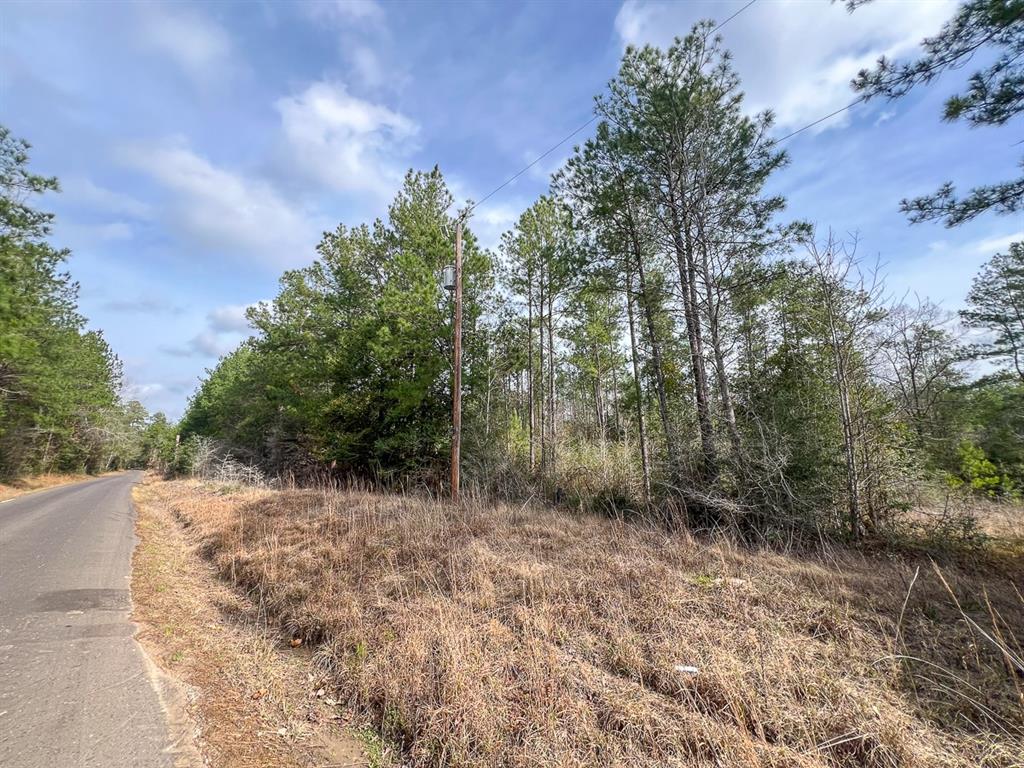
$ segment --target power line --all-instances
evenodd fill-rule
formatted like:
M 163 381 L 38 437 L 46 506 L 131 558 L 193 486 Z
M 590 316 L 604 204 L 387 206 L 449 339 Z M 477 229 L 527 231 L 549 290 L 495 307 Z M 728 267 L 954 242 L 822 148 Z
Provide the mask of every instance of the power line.
M 595 114 L 595 115 L 516 173 L 466 210 L 465 215 L 467 215 L 484 202 L 506 186 L 514 181 L 552 152 L 603 115 Z M 846 105 L 791 132 L 780 138 L 768 140 L 773 144 L 779 144 L 829 119 L 838 115 L 867 100 L 867 97 L 862 96 Z M 733 18 L 757 0 L 753 0 L 731 17 Z M 605 114 L 604 119 L 614 120 Z
M 772 143 L 778 144 L 787 140 L 792 137 L 829 119 L 851 108 L 856 105 L 865 101 L 867 97 L 862 96 L 850 103 L 778 139 L 772 140 Z
M 480 205 L 507 186 L 513 182 L 571 138 L 585 129 L 602 115 L 596 114 L 567 135 L 482 198 L 467 208 L 463 215 L 467 216 Z M 848 104 L 825 115 L 777 139 L 769 140 L 773 144 L 779 144 L 817 125 L 838 115 L 867 100 L 868 96 L 861 96 Z M 712 30 L 712 35 L 753 5 L 758 0 L 751 0 Z M 604 119 L 614 120 L 605 114 Z
M 746 4 L 722 22 L 711 31 L 711 34 L 714 34 L 727 24 L 754 4 L 758 0 L 750 0 Z
M 478 201 L 469 206 L 463 215 L 468 216 L 472 211 L 498 192 L 513 182 L 571 138 L 582 131 L 601 116 L 596 114 L 548 149 Z M 710 34 L 714 34 L 754 4 L 758 0 L 750 0 L 746 4 L 727 18 L 713 29 Z
M 506 186 L 510 184 L 574 136 L 583 130 L 600 117 L 600 114 L 595 114 L 583 124 L 564 137 L 516 173 L 486 195 L 480 200 L 474 203 L 465 211 L 464 216 L 468 216 L 473 210 Z

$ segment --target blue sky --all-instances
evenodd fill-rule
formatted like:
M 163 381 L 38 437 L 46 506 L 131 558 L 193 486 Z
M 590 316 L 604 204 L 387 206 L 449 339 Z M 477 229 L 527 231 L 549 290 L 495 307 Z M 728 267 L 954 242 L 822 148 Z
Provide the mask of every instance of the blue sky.
M 201 374 L 245 335 L 244 306 L 273 296 L 282 270 L 311 262 L 321 231 L 381 216 L 405 169 L 440 165 L 459 199 L 479 198 L 590 116 L 593 97 L 614 74 L 625 43 L 666 44 L 701 18 L 726 19 L 746 2 L 387 3 L 361 0 L 356 2 L 230 3 L 7 3 L 0 7 L 0 121 L 32 142 L 35 170 L 61 177 L 64 192 L 45 201 L 58 217 L 54 241 L 73 250 L 68 269 L 81 286 L 81 308 L 124 360 L 128 394 L 177 418 Z M 892 294 L 915 292 L 956 310 L 980 264 L 1024 232 L 1022 218 L 986 216 L 951 231 L 937 224 L 910 226 L 898 210 L 899 198 L 930 191 L 948 178 L 965 187 L 1009 177 L 1017 161 L 1019 132 L 941 123 L 941 103 L 967 75 L 955 73 L 899 102 L 863 104 L 785 143 L 792 162 L 772 183 L 789 201 L 788 215 L 860 236 L 860 251 L 885 263 Z M 853 100 L 848 80 L 880 54 L 911 55 L 922 36 L 934 33 L 956 5 L 948 0 L 878 0 L 852 14 L 826 0 L 759 0 L 721 30 L 741 75 L 751 109 L 775 108 L 780 136 Z M 570 151 L 567 144 L 476 211 L 473 227 L 490 244 L 547 185 L 547 176 Z

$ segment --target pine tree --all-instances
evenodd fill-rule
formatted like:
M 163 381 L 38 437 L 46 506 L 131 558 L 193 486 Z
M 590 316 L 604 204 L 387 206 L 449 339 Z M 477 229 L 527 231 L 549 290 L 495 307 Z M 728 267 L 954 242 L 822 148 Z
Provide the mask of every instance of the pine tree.
M 123 437 L 116 424 L 125 414 L 117 396 L 121 386 L 121 365 L 99 332 L 85 330 L 85 320 L 77 310 L 77 285 L 60 269 L 69 251 L 54 248 L 47 240 L 53 215 L 31 207 L 31 198 L 60 189 L 56 179 L 33 174 L 28 168 L 30 145 L 0 126 L 0 478 L 31 472 L 61 470 L 101 470 L 120 460 L 109 449 Z
M 966 326 L 989 333 L 990 339 L 973 346 L 970 353 L 977 359 L 1006 360 L 1018 377 L 1024 382 L 1024 242 L 1017 242 L 1010 245 L 1006 253 L 996 255 L 986 264 L 975 278 L 967 297 L 968 308 L 961 311 L 960 315 Z
M 952 96 L 946 102 L 943 118 L 948 121 L 964 119 L 973 127 L 1003 125 L 1024 111 L 1024 0 L 966 0 L 937 35 L 922 41 L 923 55 L 914 61 L 898 65 L 883 56 L 874 68 L 861 70 L 851 86 L 866 99 L 882 96 L 891 100 L 902 97 L 916 87 L 929 84 L 944 72 L 962 67 L 982 50 L 995 51 L 994 59 L 973 74 L 964 93 Z M 952 182 L 944 183 L 936 193 L 902 201 L 901 209 L 914 223 L 943 219 L 948 227 L 956 226 L 990 210 L 1000 214 L 1016 213 L 1024 204 L 1024 177 L 1009 181 L 975 188 L 959 198 Z M 851 11 L 868 0 L 847 0 Z

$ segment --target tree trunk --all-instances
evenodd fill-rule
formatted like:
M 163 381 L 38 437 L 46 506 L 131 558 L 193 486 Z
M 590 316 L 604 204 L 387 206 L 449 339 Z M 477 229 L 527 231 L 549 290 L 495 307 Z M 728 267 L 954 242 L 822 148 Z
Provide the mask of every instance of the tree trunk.
M 599 437 L 602 457 L 606 454 L 606 440 L 607 436 L 604 397 L 603 393 L 599 357 L 595 349 L 595 366 L 596 374 L 594 380 L 594 393 L 596 426 Z
M 699 320 L 696 310 L 696 295 L 695 286 L 696 272 L 692 252 L 692 245 L 689 229 L 681 222 L 670 179 L 669 191 L 670 195 L 669 208 L 673 227 L 672 237 L 684 308 L 684 316 L 689 345 L 703 461 L 704 479 L 713 479 L 717 470 L 717 460 L 708 392 L 708 385 L 703 353 L 703 343 Z
M 839 400 L 839 412 L 843 437 L 843 448 L 846 467 L 846 476 L 849 532 L 852 538 L 859 539 L 861 534 L 861 517 L 860 488 L 856 455 L 856 436 L 850 399 L 850 386 L 847 356 L 847 344 L 841 339 L 838 324 L 838 311 L 832 297 L 833 287 L 829 284 L 830 276 L 825 274 L 820 262 L 818 266 L 824 297 L 825 311 L 828 327 L 828 343 L 832 351 L 837 392 Z
M 836 349 L 836 375 L 840 404 L 840 413 L 844 443 L 844 455 L 847 471 L 848 508 L 850 532 L 854 539 L 859 538 L 861 533 L 861 521 L 858 470 L 856 460 L 856 441 L 850 404 L 849 384 L 845 367 L 842 361 L 842 352 Z
M 621 433 L 620 417 L 619 408 L 619 394 L 617 378 L 617 363 L 613 346 L 609 351 L 609 358 L 612 363 L 611 367 L 612 379 L 612 402 L 616 440 L 620 439 Z
M 556 430 L 555 407 L 555 360 L 553 330 L 553 306 L 554 292 L 553 287 L 549 284 L 547 293 L 548 299 L 548 360 L 549 374 L 548 379 L 549 397 L 548 401 L 549 413 L 550 453 L 549 464 L 553 467 L 555 457 L 557 437 Z
M 634 231 L 633 240 L 640 291 L 641 307 L 645 315 L 654 370 L 660 417 L 663 425 L 669 464 L 671 481 L 678 483 L 680 479 L 679 455 L 674 434 L 669 417 L 663 365 L 660 345 L 658 341 L 651 302 L 647 287 L 640 246 Z
M 533 303 L 532 270 L 528 270 L 527 274 L 528 322 L 528 381 L 527 385 L 528 409 L 529 459 L 529 467 L 532 474 L 536 467 L 535 430 L 536 422 L 534 396 L 534 367 L 533 344 Z
M 630 339 L 631 356 L 637 406 L 638 439 L 639 439 L 642 468 L 644 500 L 646 504 L 650 502 L 650 477 L 649 462 L 647 450 L 643 408 L 643 394 L 640 375 L 633 306 L 632 287 L 632 274 L 628 269 L 626 277 L 627 282 L 626 287 L 627 311 Z
M 539 353 L 538 383 L 540 399 L 539 405 L 540 439 L 540 465 L 541 473 L 545 473 L 547 460 L 547 441 L 545 400 L 544 333 L 544 270 L 542 264 L 539 270 L 538 301 L 538 345 Z
M 702 237 L 701 246 L 703 281 L 705 285 L 708 321 L 715 366 L 716 375 L 723 412 L 733 452 L 733 459 L 739 461 L 741 454 L 741 444 L 720 336 L 719 317 L 720 299 L 717 295 L 712 279 L 709 255 L 706 241 Z

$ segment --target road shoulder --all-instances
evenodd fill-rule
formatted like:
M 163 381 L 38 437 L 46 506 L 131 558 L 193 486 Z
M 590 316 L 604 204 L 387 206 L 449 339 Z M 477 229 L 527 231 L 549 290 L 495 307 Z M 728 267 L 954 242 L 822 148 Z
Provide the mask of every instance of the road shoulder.
M 107 473 L 99 475 L 73 474 L 46 474 L 21 478 L 8 484 L 0 483 L 0 503 L 14 500 L 30 494 L 39 492 L 62 486 L 95 479 L 107 476 L 114 473 Z
M 277 629 L 261 621 L 259 608 L 219 580 L 197 551 L 198 545 L 159 499 L 158 480 L 149 478 L 132 492 L 137 511 L 136 532 L 140 540 L 133 557 L 132 596 L 140 643 L 158 668 L 185 687 L 184 713 L 192 724 L 202 756 L 208 765 L 227 768 L 272 765 L 284 768 L 328 765 L 355 768 L 366 764 L 359 742 L 345 726 L 339 709 L 326 701 L 309 653 L 303 648 L 293 649 Z

